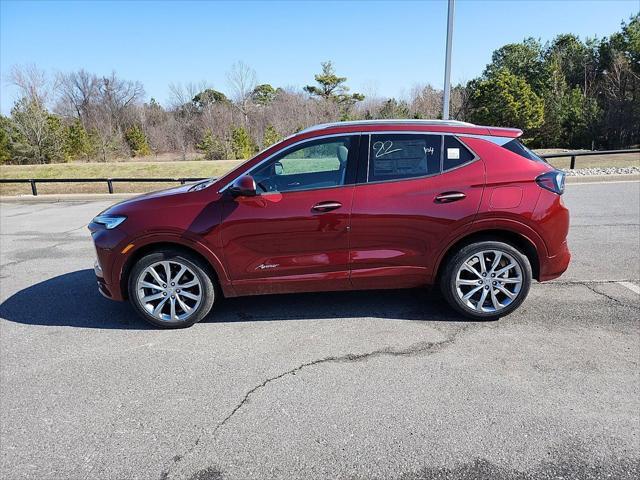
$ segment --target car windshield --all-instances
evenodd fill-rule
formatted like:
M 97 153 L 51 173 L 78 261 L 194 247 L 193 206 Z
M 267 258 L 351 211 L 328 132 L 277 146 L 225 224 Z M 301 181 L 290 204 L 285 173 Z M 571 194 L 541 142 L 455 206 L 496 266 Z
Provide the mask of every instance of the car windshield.
M 519 141 L 516 138 L 504 144 L 503 147 L 510 151 L 528 159 L 536 161 L 548 163 L 544 159 L 536 154 L 525 146 Z

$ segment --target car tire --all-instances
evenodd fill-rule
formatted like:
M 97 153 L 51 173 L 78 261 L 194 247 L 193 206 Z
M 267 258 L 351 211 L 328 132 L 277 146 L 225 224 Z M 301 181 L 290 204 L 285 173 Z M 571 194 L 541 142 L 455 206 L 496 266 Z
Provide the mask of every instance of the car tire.
M 530 263 L 526 255 L 511 245 L 500 241 L 483 241 L 464 246 L 448 260 L 440 279 L 440 290 L 450 306 L 465 317 L 477 320 L 495 320 L 512 312 L 520 306 L 528 294 L 531 285 L 532 271 Z
M 189 327 L 205 318 L 210 311 L 216 298 L 217 289 L 208 265 L 194 255 L 177 250 L 162 250 L 145 255 L 136 262 L 131 271 L 128 281 L 129 299 L 135 310 L 148 322 L 160 328 L 182 328 Z M 169 275 L 167 279 L 167 268 Z

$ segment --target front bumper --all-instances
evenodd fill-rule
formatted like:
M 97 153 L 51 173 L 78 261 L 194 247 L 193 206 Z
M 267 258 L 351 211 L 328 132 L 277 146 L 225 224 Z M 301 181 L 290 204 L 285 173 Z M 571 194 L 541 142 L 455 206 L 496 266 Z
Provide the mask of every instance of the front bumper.
M 120 244 L 125 241 L 126 235 L 119 228 L 107 230 L 103 226 L 91 223 L 89 226 L 96 253 L 96 259 L 94 265 L 94 271 L 99 292 L 106 298 L 119 301 L 123 300 L 119 285 L 119 279 L 114 279 L 114 264 Z
M 98 259 L 96 259 L 94 265 L 94 272 L 96 276 L 96 279 L 99 293 L 103 295 L 106 298 L 111 299 L 113 298 L 110 289 L 106 283 L 104 277 L 103 271 Z

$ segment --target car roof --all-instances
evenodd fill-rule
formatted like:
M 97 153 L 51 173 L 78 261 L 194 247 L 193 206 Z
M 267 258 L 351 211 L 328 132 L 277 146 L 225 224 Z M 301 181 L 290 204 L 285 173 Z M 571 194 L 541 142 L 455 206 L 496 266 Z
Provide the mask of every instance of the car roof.
M 339 133 L 387 131 L 419 131 L 474 135 L 493 136 L 516 138 L 522 135 L 521 129 L 475 125 L 470 123 L 454 120 L 422 119 L 385 119 L 383 120 L 364 120 L 337 122 L 320 124 L 309 127 L 297 133 L 296 135 L 312 136 Z

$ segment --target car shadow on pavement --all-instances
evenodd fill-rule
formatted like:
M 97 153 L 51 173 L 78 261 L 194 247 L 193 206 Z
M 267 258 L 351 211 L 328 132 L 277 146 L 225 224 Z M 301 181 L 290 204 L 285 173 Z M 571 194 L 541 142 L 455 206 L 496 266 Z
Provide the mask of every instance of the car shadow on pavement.
M 411 290 L 351 291 L 320 293 L 270 295 L 224 299 L 215 306 L 212 313 L 205 319 L 204 323 L 263 321 L 320 319 L 377 318 L 420 321 L 468 321 L 448 308 L 443 299 L 422 289 Z M 22 324 L 111 329 L 144 329 L 153 328 L 145 323 L 126 302 L 115 302 L 104 298 L 98 293 L 93 270 L 85 269 L 54 277 L 26 288 L 12 295 L 0 305 L 0 318 Z

